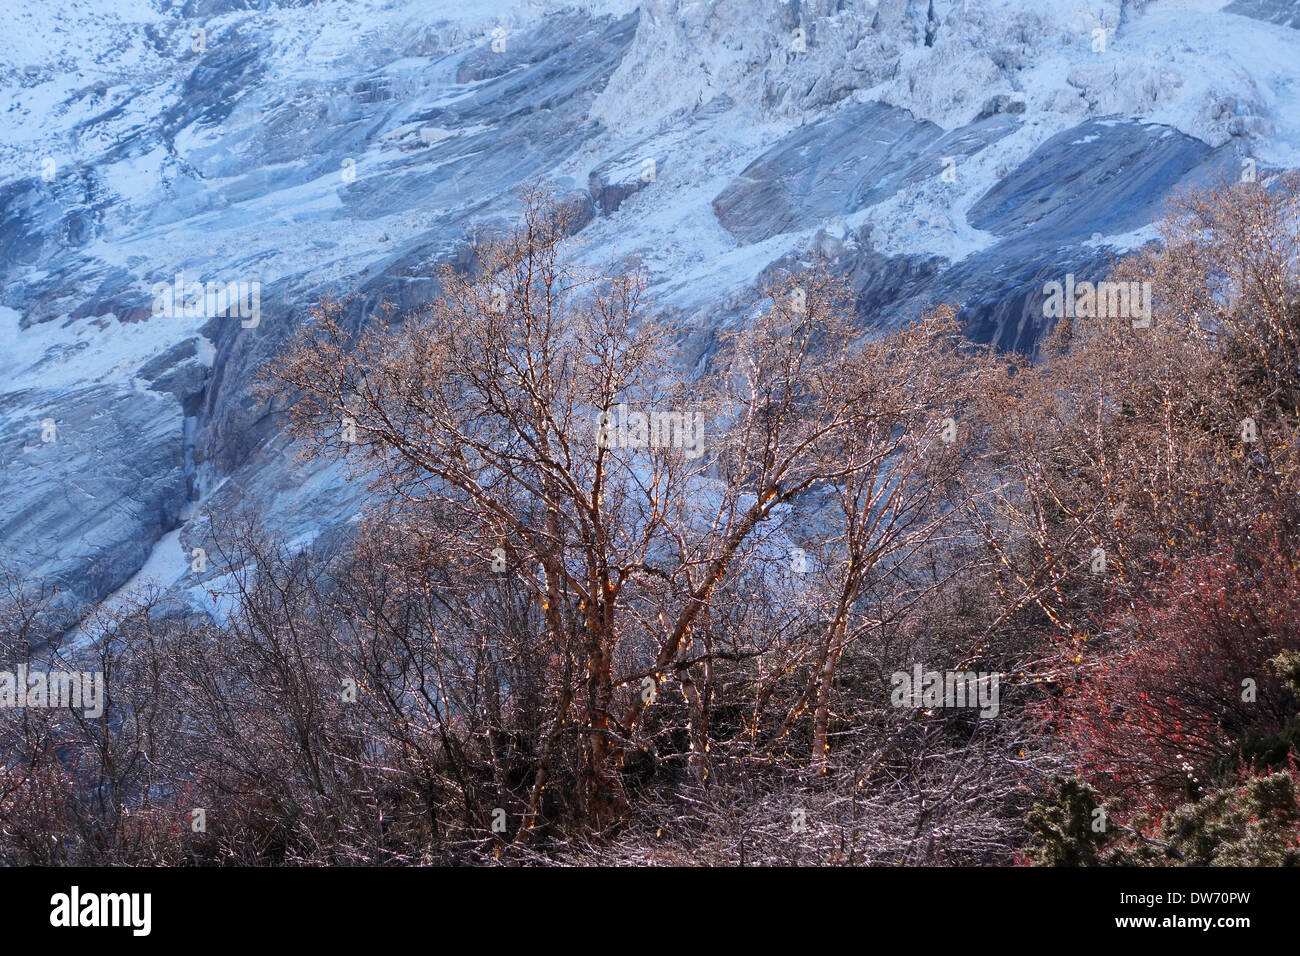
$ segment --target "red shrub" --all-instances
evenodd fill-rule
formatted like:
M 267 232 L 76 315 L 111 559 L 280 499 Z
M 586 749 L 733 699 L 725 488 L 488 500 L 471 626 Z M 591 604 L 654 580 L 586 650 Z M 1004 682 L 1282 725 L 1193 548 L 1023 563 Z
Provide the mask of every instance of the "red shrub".
M 1197 795 L 1213 767 L 1236 763 L 1236 742 L 1247 732 L 1267 735 L 1280 730 L 1295 713 L 1295 704 L 1265 662 L 1283 650 L 1300 648 L 1300 581 L 1291 540 L 1268 534 L 1254 539 L 1244 554 L 1221 553 L 1188 563 L 1169 579 L 1163 599 L 1139 609 L 1136 622 L 1127 622 L 1131 637 L 1101 657 L 1082 661 L 1074 680 L 1051 710 L 1079 762 L 1079 770 L 1104 790 L 1134 792 L 1149 806 L 1164 806 Z M 1247 679 L 1254 682 L 1254 700 L 1244 684 Z

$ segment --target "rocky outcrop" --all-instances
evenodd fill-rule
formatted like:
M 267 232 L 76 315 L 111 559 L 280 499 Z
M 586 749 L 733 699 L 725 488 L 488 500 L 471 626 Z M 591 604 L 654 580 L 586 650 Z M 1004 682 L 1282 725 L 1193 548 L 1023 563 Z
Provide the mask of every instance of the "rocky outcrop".
M 21 393 L 0 396 L 0 537 L 5 546 L 0 558 L 20 568 L 29 581 L 41 580 L 60 589 L 68 605 L 97 600 L 127 582 L 147 558 L 156 540 L 179 523 L 187 492 L 184 463 L 182 407 L 173 394 L 145 389 L 97 385 L 60 392 Z
M 1291 0 L 1234 0 L 1225 7 L 1225 11 L 1293 28 L 1300 29 L 1300 7 Z
M 800 127 L 750 165 L 712 203 L 721 225 L 743 242 L 756 242 L 781 233 L 808 228 L 828 217 L 856 212 L 889 196 L 907 184 L 942 176 L 945 166 L 972 155 L 1011 132 L 1018 123 L 1008 116 L 996 115 L 948 133 L 932 123 L 916 120 L 909 111 L 874 102 L 839 110 L 823 120 Z

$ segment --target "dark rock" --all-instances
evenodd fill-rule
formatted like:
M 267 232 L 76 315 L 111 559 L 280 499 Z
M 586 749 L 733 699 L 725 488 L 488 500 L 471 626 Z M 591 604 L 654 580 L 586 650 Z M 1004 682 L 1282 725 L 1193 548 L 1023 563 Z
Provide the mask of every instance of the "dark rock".
M 941 173 L 944 157 L 970 156 L 1014 130 L 1017 121 L 998 115 L 947 133 L 933 123 L 917 121 L 909 111 L 876 102 L 848 107 L 820 121 L 802 127 L 789 134 L 749 166 L 712 203 L 721 225 L 743 242 L 750 243 L 813 226 L 828 217 L 846 215 L 887 198 L 907 184 Z

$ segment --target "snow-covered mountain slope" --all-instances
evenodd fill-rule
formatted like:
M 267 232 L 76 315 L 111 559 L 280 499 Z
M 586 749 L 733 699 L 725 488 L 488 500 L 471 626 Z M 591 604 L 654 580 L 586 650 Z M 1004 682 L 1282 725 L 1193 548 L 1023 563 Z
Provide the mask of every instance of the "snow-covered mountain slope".
M 255 375 L 321 292 L 350 296 L 354 322 L 386 299 L 407 310 L 432 297 L 434 266 L 466 256 L 466 230 L 511 213 L 519 183 L 553 180 L 580 212 L 574 254 L 592 261 L 636 257 L 649 271 L 656 301 L 692 329 L 681 359 L 691 363 L 710 348 L 712 331 L 735 318 L 765 268 L 813 250 L 832 256 L 854 280 L 864 327 L 906 321 L 926 300 L 959 303 L 973 338 L 1028 348 L 1042 329 L 1038 294 L 1046 278 L 1104 270 L 1113 253 L 1143 241 L 1170 190 L 1215 176 L 1300 166 L 1300 19 L 1292 0 L 899 0 L 474 0 L 61 0 L 0 11 L 0 559 L 64 585 L 73 609 L 149 579 L 203 597 L 202 579 L 229 569 L 191 572 L 187 555 L 204 542 L 204 515 L 250 504 L 295 543 L 347 527 L 360 497 L 338 469 L 301 466 L 275 412 L 254 400 Z M 161 288 L 178 283 L 241 283 L 252 314 L 156 313 Z

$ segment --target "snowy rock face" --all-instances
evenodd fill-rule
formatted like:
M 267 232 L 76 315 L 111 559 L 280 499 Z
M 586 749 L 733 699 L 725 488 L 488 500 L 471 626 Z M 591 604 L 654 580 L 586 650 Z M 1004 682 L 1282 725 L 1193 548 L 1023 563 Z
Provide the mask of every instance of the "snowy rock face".
M 876 102 L 848 106 L 817 122 L 800 127 L 750 165 L 714 200 L 713 207 L 720 223 L 742 242 L 754 242 L 818 225 L 828 218 L 860 211 L 898 193 L 903 187 L 924 182 L 947 164 L 955 176 L 957 163 L 1011 132 L 1018 124 L 1009 116 L 994 116 L 949 132 L 928 121 L 917 121 L 908 111 Z
M 194 572 L 189 555 L 206 544 L 207 516 L 251 507 L 295 545 L 345 532 L 362 500 L 340 466 L 302 465 L 284 434 L 281 410 L 257 399 L 257 373 L 323 292 L 349 298 L 348 315 L 357 324 L 386 300 L 403 313 L 436 293 L 435 267 L 468 261 L 467 234 L 511 215 L 521 183 L 552 181 L 575 210 L 575 256 L 593 263 L 635 258 L 647 271 L 655 301 L 687 327 L 681 361 L 697 362 L 721 325 L 738 320 L 764 271 L 820 253 L 851 277 L 864 329 L 908 321 L 925 301 L 960 304 L 972 338 L 1030 350 L 1042 331 L 1041 286 L 1067 273 L 1103 275 L 1112 255 L 1145 241 L 1168 193 L 1187 184 L 1300 165 L 1300 18 L 1286 0 L 478 0 L 62 0 L 0 11 L 0 290 L 0 560 L 62 586 L 71 612 L 149 580 L 202 603 L 204 578 L 226 572 L 216 561 Z
M 1236 0 L 1226 8 L 1232 12 L 1295 28 L 1300 30 L 1300 7 L 1289 0 Z

